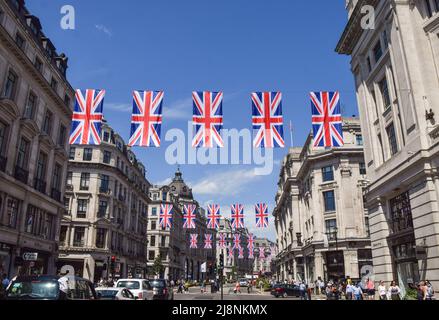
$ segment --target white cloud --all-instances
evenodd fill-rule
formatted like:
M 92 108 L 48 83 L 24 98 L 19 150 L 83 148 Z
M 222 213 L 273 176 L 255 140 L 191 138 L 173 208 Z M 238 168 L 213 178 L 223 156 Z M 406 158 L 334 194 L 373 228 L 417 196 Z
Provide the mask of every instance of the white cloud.
M 231 197 L 235 196 L 241 192 L 246 185 L 253 183 L 257 180 L 263 177 L 256 175 L 254 169 L 250 169 L 248 170 L 235 170 L 227 171 L 212 175 L 209 175 L 205 178 L 193 184 L 193 193 L 200 195 L 208 195 L 224 197 Z
M 107 27 L 101 24 L 99 25 L 95 25 L 95 28 L 100 31 L 104 33 L 109 37 L 111 38 L 113 34 L 112 33 Z
M 185 99 L 181 99 L 174 102 L 169 105 L 164 107 L 163 112 L 163 117 L 167 119 L 175 120 L 186 119 L 190 120 L 192 116 L 192 98 L 187 98 Z
M 132 105 L 128 104 L 120 103 L 106 103 L 105 105 L 105 109 L 108 109 L 114 111 L 121 112 L 125 112 L 132 111 Z
M 172 179 L 170 178 L 165 178 L 167 179 L 154 183 L 154 185 L 159 186 L 169 185 L 172 181 Z

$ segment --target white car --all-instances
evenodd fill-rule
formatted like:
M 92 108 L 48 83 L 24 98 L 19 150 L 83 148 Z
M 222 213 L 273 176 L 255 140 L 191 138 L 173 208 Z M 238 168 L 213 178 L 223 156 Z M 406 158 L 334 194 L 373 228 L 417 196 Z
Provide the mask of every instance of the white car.
M 249 285 L 249 281 L 246 279 L 240 279 L 239 282 L 240 286 L 243 287 L 247 287 Z
M 153 292 L 152 294 L 152 289 L 150 285 L 148 280 L 142 279 L 120 279 L 116 282 L 115 287 L 118 288 L 125 288 L 130 290 L 135 297 L 139 300 L 152 300 Z
M 100 300 L 137 300 L 137 299 L 130 290 L 125 288 L 104 287 L 100 287 L 95 289 L 96 292 L 99 297 Z

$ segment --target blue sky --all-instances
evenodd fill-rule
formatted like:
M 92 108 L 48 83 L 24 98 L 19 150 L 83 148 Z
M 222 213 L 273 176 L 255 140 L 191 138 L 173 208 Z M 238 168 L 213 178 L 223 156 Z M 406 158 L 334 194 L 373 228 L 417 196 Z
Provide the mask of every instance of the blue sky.
M 283 95 L 283 107 L 285 123 L 293 122 L 295 146 L 302 145 L 311 129 L 309 91 L 336 90 L 341 92 L 343 115 L 348 116 L 358 114 L 353 81 L 347 57 L 335 54 L 334 49 L 347 21 L 344 1 L 312 0 L 215 0 L 106 1 L 64 0 L 27 0 L 28 9 L 41 20 L 44 32 L 52 39 L 59 53 L 65 52 L 69 58 L 68 79 L 74 88 L 107 89 L 104 107 L 104 114 L 109 123 L 127 141 L 129 137 L 132 93 L 133 89 L 165 90 L 164 110 L 165 114 L 162 130 L 162 149 L 135 149 L 137 156 L 147 167 L 149 180 L 153 183 L 161 182 L 173 176 L 177 166 L 166 165 L 164 152 L 171 142 L 164 142 L 164 133 L 173 128 L 186 129 L 192 113 L 191 92 L 205 90 L 224 91 L 224 128 L 251 128 L 251 108 L 250 93 L 256 91 L 281 91 Z M 287 149 L 275 150 L 275 168 L 271 175 L 259 177 L 252 174 L 255 165 L 185 165 L 181 167 L 185 179 L 194 189 L 196 198 L 203 204 L 210 202 L 220 203 L 223 208 L 222 214 L 229 216 L 231 203 L 246 204 L 246 223 L 255 234 L 275 239 L 273 223 L 268 231 L 260 232 L 254 230 L 254 215 L 252 205 L 259 202 L 267 202 L 273 208 L 281 159 L 286 155 Z M 66 4 L 73 5 L 76 11 L 76 30 L 62 30 L 60 8 Z M 285 126 L 285 140 L 290 145 L 289 132 Z

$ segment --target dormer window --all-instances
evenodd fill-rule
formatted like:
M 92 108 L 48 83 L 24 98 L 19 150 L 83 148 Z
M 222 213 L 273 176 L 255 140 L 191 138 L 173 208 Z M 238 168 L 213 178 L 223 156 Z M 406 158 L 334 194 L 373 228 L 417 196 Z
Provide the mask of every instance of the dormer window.
M 29 26 L 32 32 L 35 36 L 38 36 L 39 31 L 36 25 L 33 21 L 31 21 L 30 26 Z

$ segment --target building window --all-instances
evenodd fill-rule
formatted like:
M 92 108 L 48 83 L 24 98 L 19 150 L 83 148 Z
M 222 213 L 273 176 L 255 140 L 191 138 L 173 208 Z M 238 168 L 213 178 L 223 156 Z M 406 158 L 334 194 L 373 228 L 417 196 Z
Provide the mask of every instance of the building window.
M 336 219 L 332 219 L 328 220 L 325 220 L 326 233 L 328 237 L 328 240 L 332 241 L 336 239 L 337 235 L 337 223 Z
M 83 161 L 91 161 L 92 159 L 92 157 L 93 149 L 89 148 L 84 148 L 83 153 Z
M 37 57 L 35 59 L 34 65 L 37 70 L 41 73 L 42 73 L 43 69 L 43 64 L 41 60 Z
M 107 214 L 108 202 L 104 200 L 100 200 L 99 203 L 98 218 L 104 218 L 106 215 Z
M 370 72 L 372 71 L 372 67 L 370 57 L 368 56 L 366 60 L 368 69 L 369 73 Z
M 60 246 L 67 246 L 68 244 L 66 240 L 67 240 L 67 235 L 68 227 L 66 226 L 61 226 L 60 230 L 60 234 L 59 238 Z
M 359 146 L 363 146 L 364 142 L 363 144 L 363 136 L 361 135 L 356 135 L 356 144 Z
M 426 12 L 428 18 L 431 18 L 433 15 L 433 10 L 431 5 L 430 0 L 424 0 L 425 4 Z
M 98 228 L 96 232 L 96 247 L 99 248 L 105 248 L 106 238 L 107 230 L 102 228 Z
M 109 132 L 108 131 L 104 131 L 103 134 L 103 141 L 105 142 L 109 142 L 110 138 Z
M 152 209 L 152 213 L 151 211 L 152 216 L 157 216 L 157 209 L 158 208 L 154 207 Z
M 167 201 L 167 192 L 163 192 L 162 195 L 162 199 L 163 201 Z
M 7 128 L 9 127 L 2 122 L 0 122 L 0 171 L 4 171 L 6 164 L 6 160 L 5 158 L 1 158 L 4 153 L 6 148 L 7 138 Z
M 151 236 L 150 239 L 150 246 L 154 247 L 155 245 L 156 247 L 156 236 Z
M 54 194 L 55 191 L 60 193 L 61 185 L 62 167 L 57 162 L 54 167 L 53 173 L 52 184 L 52 197 L 56 198 L 54 199 L 60 201 L 60 194 L 59 197 L 53 197 L 57 195 Z
M 156 230 L 156 221 L 151 221 L 151 230 Z
M 395 131 L 393 123 L 391 123 L 386 129 L 387 134 L 390 148 L 391 154 L 392 156 L 396 154 L 398 151 L 398 146 Z
M 62 124 L 60 124 L 60 126 L 58 138 L 58 142 L 57 142 L 59 146 L 63 147 L 65 146 L 66 134 L 67 130 L 65 126 Z
M 77 207 L 78 205 L 77 212 L 77 218 L 86 218 L 88 204 L 88 200 L 86 199 L 78 199 L 77 202 Z
M 54 77 L 52 77 L 50 85 L 52 89 L 56 91 L 57 89 L 58 83 Z
M 335 198 L 334 191 L 333 190 L 324 192 L 323 191 L 325 212 L 334 212 L 336 209 L 335 202 Z
M 385 50 L 387 50 L 387 49 L 389 45 L 389 41 L 388 37 L 387 30 L 383 30 L 382 37 L 383 37 L 383 41 Z M 435 0 L 437 1 L 439 0 Z
M 67 179 L 66 183 L 68 186 L 72 186 L 73 182 L 72 183 L 73 176 L 73 172 L 69 171 L 67 174 Z
M 10 228 L 16 228 L 17 224 L 17 220 L 19 208 L 19 202 L 17 199 L 13 198 L 9 198 L 7 202 L 7 226 Z
M 9 71 L 6 81 L 4 89 L 3 94 L 4 97 L 10 100 L 13 100 L 17 83 L 17 77 L 15 73 L 11 71 Z
M 365 217 L 365 229 L 367 237 L 370 237 L 370 229 L 369 218 L 367 217 Z
M 382 158 L 382 162 L 386 161 L 385 160 L 385 157 L 384 152 L 383 143 L 381 134 L 378 134 L 377 136 L 380 147 L 380 151 Z
M 373 51 L 375 62 L 375 63 L 379 63 L 378 62 L 381 58 L 383 53 L 380 41 L 379 40 L 373 49 Z
M 22 137 L 20 141 L 19 147 L 18 149 L 16 165 L 20 168 L 23 169 L 27 168 L 27 162 L 29 146 L 29 142 L 24 138 Z
M 333 167 L 331 166 L 326 166 L 328 167 L 323 167 L 322 170 L 323 182 L 333 181 L 334 180 L 334 176 Z
M 359 163 L 359 171 L 360 175 L 366 175 L 367 173 L 366 168 L 366 164 L 364 162 L 360 162 L 362 163 Z
M 35 179 L 34 185 L 35 189 L 41 192 L 41 193 L 45 193 L 46 191 L 46 183 L 45 179 L 47 162 L 47 155 L 42 152 L 41 151 L 38 158 L 37 165 Z
M 155 260 L 155 251 L 151 251 L 153 250 L 149 251 L 148 258 L 148 260 L 153 261 Z
M 384 110 L 386 110 L 391 107 L 391 102 L 389 92 L 388 85 L 386 77 L 384 77 L 378 84 L 381 93 Z
M 50 110 L 46 110 L 43 126 L 43 132 L 47 134 L 48 135 L 52 134 L 51 133 L 52 128 L 53 116 L 52 112 Z
M 64 101 L 65 105 L 69 107 L 70 107 L 71 101 L 71 99 L 69 95 L 67 94 L 65 94 Z
M 103 193 L 107 193 L 109 191 L 110 181 L 110 177 L 107 175 L 101 175 L 101 179 L 100 192 Z
M 26 106 L 24 112 L 24 118 L 29 119 L 33 119 L 35 112 L 37 104 L 37 99 L 36 95 L 32 92 L 30 92 L 27 101 Z
M 85 243 L 84 244 L 85 234 L 85 227 L 75 227 L 73 243 L 74 248 L 75 247 L 83 247 Z
M 111 158 L 111 152 L 107 151 L 104 151 L 103 160 L 104 163 L 106 164 L 110 164 Z
M 90 178 L 90 173 L 81 173 L 80 186 L 80 190 L 89 190 Z
M 24 50 L 24 47 L 25 41 L 22 36 L 18 33 L 16 35 L 15 41 L 18 47 L 22 50 Z
M 72 146 L 70 146 L 69 151 L 69 160 L 75 160 L 75 156 L 76 148 Z
M 393 233 L 398 233 L 409 229 L 413 229 L 413 224 L 411 206 L 409 193 L 407 192 L 396 197 L 390 201 L 391 219 L 391 227 Z

